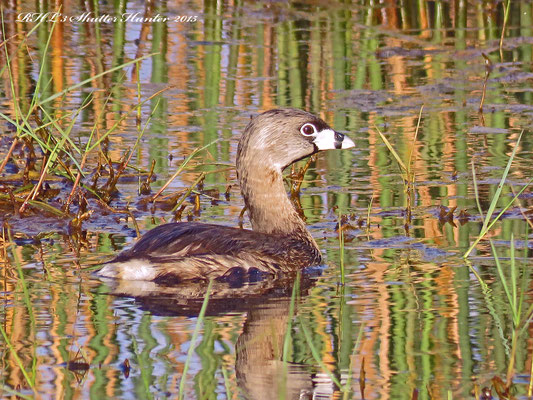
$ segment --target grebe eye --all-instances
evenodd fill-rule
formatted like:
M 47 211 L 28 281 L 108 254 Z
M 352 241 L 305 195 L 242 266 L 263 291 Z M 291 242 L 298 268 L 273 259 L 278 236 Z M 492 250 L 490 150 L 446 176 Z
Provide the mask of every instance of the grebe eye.
M 300 131 L 303 135 L 308 136 L 315 134 L 316 134 L 317 131 L 314 125 L 310 123 L 306 123 L 301 127 Z

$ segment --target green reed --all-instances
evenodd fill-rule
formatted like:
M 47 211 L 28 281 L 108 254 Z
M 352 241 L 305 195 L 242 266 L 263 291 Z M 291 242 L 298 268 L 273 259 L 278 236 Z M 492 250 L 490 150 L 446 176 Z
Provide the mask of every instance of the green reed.
M 501 34 L 499 43 L 499 47 L 500 59 L 502 63 L 504 61 L 503 54 L 503 43 L 507 24 L 509 19 L 510 9 L 510 5 L 511 1 L 507 0 L 503 5 L 504 11 L 504 16 L 503 25 L 501 30 Z
M 184 398 L 186 382 L 187 375 L 189 367 L 195 348 L 196 342 L 203 324 L 211 291 L 213 280 L 210 280 L 206 290 L 205 297 L 199 314 L 197 319 L 195 328 L 189 344 L 189 348 L 183 370 L 179 385 L 179 392 L 178 397 L 180 400 Z
M 233 397 L 231 389 L 230 384 L 229 374 L 227 369 L 225 366 L 223 360 L 220 367 L 223 376 L 226 393 L 225 392 L 227 400 L 228 399 L 232 399 Z
M 511 315 L 512 325 L 510 350 L 508 348 L 509 363 L 507 367 L 506 386 L 505 390 L 510 390 L 514 373 L 519 339 L 533 318 L 533 304 L 524 312 L 525 295 L 529 280 L 529 273 L 526 265 L 521 269 L 518 264 L 514 235 L 511 234 L 509 253 L 509 265 L 505 270 L 493 241 L 489 240 L 493 257 L 497 268 L 497 277 L 504 290 L 506 303 Z M 473 182 L 475 198 L 479 213 L 483 219 L 483 224 L 478 237 L 463 256 L 466 260 L 477 244 L 485 237 L 492 227 L 500 218 L 505 211 L 509 209 L 522 192 L 532 183 L 533 179 L 526 183 L 523 187 L 504 207 L 496 216 L 492 219 L 506 181 L 524 131 L 518 137 L 486 214 L 484 216 L 479 199 L 478 183 L 473 162 L 472 167 Z M 497 307 L 493 304 L 491 291 L 486 283 L 473 267 L 467 263 L 480 283 L 490 312 L 493 317 L 501 337 L 506 341 L 502 320 L 497 312 Z M 528 245 L 526 240 L 524 247 L 524 260 L 527 260 Z M 531 391 L 533 384 L 527 389 Z
M 511 341 L 511 353 L 509 357 L 509 361 L 507 373 L 507 388 L 511 385 L 514 372 L 514 366 L 516 361 L 517 343 L 518 339 L 528 327 L 530 322 L 533 318 L 533 303 L 524 313 L 524 296 L 527 292 L 527 288 L 529 281 L 529 273 L 526 264 L 521 270 L 518 265 L 515 250 L 516 248 L 513 234 L 511 236 L 510 247 L 509 276 L 506 275 L 496 249 L 492 240 L 490 241 L 492 252 L 497 268 L 499 280 L 503 287 L 506 297 L 508 307 L 511 313 L 513 327 Z M 524 259 L 527 260 L 528 244 L 526 239 L 525 246 L 525 252 Z M 521 281 L 519 278 L 521 274 Z
M 310 329 L 305 322 L 303 318 L 299 315 L 298 320 L 307 344 L 316 363 L 320 366 L 322 371 L 329 376 L 331 380 L 339 389 L 343 394 L 343 400 L 345 400 L 349 398 L 350 389 L 352 380 L 353 365 L 357 350 L 361 342 L 364 331 L 364 325 L 360 325 L 358 336 L 355 343 L 354 343 L 349 366 L 348 377 L 346 383 L 343 385 L 335 375 L 334 375 L 323 361 L 319 351 L 314 344 Z
M 150 201 L 153 202 L 170 184 L 184 169 L 192 158 L 197 154 L 212 145 L 221 140 L 217 139 L 212 141 L 206 145 L 195 148 L 180 165 L 176 171 L 159 190 L 159 191 L 150 198 Z M 197 184 L 201 180 L 197 179 L 199 180 L 190 187 L 191 192 Z
M 283 372 L 282 379 L 286 382 L 288 374 L 288 363 L 292 355 L 292 336 L 293 320 L 295 315 L 296 305 L 299 300 L 301 272 L 297 271 L 293 284 L 287 320 L 287 324 L 283 342 L 283 345 L 281 357 L 283 368 Z M 283 384 L 284 391 L 280 392 L 280 399 L 285 399 L 287 386 Z
M 70 137 L 78 117 L 81 113 L 92 101 L 92 95 L 86 97 L 78 108 L 61 116 L 52 116 L 48 111 L 46 105 L 52 101 L 68 94 L 107 74 L 120 70 L 132 64 L 138 65 L 140 61 L 151 56 L 151 54 L 121 64 L 92 76 L 59 92 L 42 99 L 42 92 L 49 84 L 45 67 L 51 40 L 55 27 L 55 21 L 50 27 L 42 53 L 42 57 L 34 91 L 29 105 L 23 110 L 24 100 L 17 97 L 16 82 L 11 66 L 13 60 L 10 56 L 7 47 L 4 46 L 6 65 L 2 68 L 1 73 L 7 72 L 7 76 L 14 108 L 14 116 L 12 117 L 0 112 L 0 117 L 10 123 L 16 128 L 15 141 L 28 138 L 39 146 L 45 155 L 39 176 L 39 181 L 32 189 L 20 208 L 21 214 L 25 209 L 27 204 L 63 217 L 64 212 L 36 200 L 37 194 L 43 183 L 46 175 L 49 171 L 72 180 L 75 184 L 72 195 L 83 173 L 83 167 L 88 154 L 100 145 L 133 111 L 137 111 L 137 124 L 139 135 L 134 147 L 137 147 L 154 111 L 153 109 L 145 126 L 141 129 L 139 116 L 142 105 L 161 93 L 161 90 L 143 101 L 139 100 L 138 104 L 127 112 L 121 115 L 114 124 L 95 141 L 93 139 L 98 123 L 98 118 L 92 130 L 87 144 L 84 149 L 78 147 Z M 62 160 L 64 154 L 71 161 L 77 171 L 77 177 L 69 169 Z M 5 38 L 5 27 L 2 11 L 2 33 Z M 40 23 L 25 35 L 25 39 L 35 30 Z M 5 160 L 0 165 L 4 166 L 10 156 L 9 152 Z M 66 128 L 62 127 L 62 120 L 66 121 Z M 57 163 L 64 170 L 54 168 Z M 32 118 L 36 123 L 36 127 L 31 123 Z M 39 113 L 43 116 L 44 121 L 40 120 Z M 59 133 L 58 138 L 51 131 Z M 90 188 L 85 188 L 95 194 Z M 70 203 L 70 197 L 66 204 Z
M 527 394 L 530 399 L 533 395 L 533 357 L 531 357 L 531 362 L 530 375 L 530 379 L 528 387 L 528 391 Z
M 483 219 L 483 224 L 480 232 L 477 238 L 468 249 L 463 256 L 463 258 L 467 258 L 476 246 L 487 234 L 493 226 L 500 218 L 504 212 L 508 210 L 516 200 L 533 181 L 533 179 L 529 180 L 516 195 L 512 198 L 492 221 L 491 220 L 501 196 L 502 191 L 508 176 L 510 168 L 516 154 L 522 135 L 524 131 L 522 131 L 519 136 L 507 163 L 496 191 L 492 199 L 486 214 Z M 475 167 L 472 162 L 472 168 L 474 191 L 479 213 L 483 218 L 483 213 L 479 202 L 478 189 L 478 184 L 475 172 Z
M 131 340 L 133 353 L 136 355 L 136 359 L 139 369 L 141 373 L 141 381 L 143 384 L 144 393 L 144 397 L 149 399 L 153 398 L 150 389 L 150 381 L 146 374 L 143 374 L 143 371 L 147 371 L 147 366 L 145 366 L 143 358 L 139 350 L 137 341 L 135 335 L 131 335 Z
M 12 253 L 19 279 L 18 285 L 20 285 L 22 290 L 23 296 L 29 319 L 32 333 L 35 331 L 36 322 L 29 290 L 25 279 L 21 261 L 17 252 L 13 250 Z M 36 363 L 37 358 L 35 354 L 36 342 L 37 341 L 33 340 L 33 346 L 34 354 L 32 358 L 32 370 L 30 375 L 24 366 L 14 347 L 13 347 L 3 326 L 1 326 L 1 332 L 9 348 L 24 376 L 28 384 L 33 391 L 35 389 Z M 5 229 L 9 243 L 13 243 L 13 239 L 9 228 Z
M 321 368 L 323 372 L 327 374 L 332 381 L 339 389 L 343 389 L 343 386 L 338 379 L 328 368 L 322 359 L 319 351 L 314 344 L 312 338 L 311 333 L 307 325 L 301 316 L 299 316 L 298 319 L 307 344 L 315 361 Z
M 422 105 L 420 108 L 414 137 L 408 153 L 407 161 L 405 164 L 390 142 L 382 132 L 375 126 L 374 127 L 394 158 L 400 168 L 400 170 L 403 180 L 404 186 L 404 190 L 406 194 L 406 227 L 411 224 L 412 210 L 414 202 L 414 188 L 416 176 L 413 164 L 414 164 L 413 155 L 419 131 L 422 114 L 424 106 Z
M 374 194 L 372 194 L 367 209 L 366 228 L 367 237 L 369 238 L 370 232 L 370 225 L 372 205 L 374 200 Z
M 349 367 L 347 379 L 345 384 L 343 388 L 343 400 L 348 400 L 350 392 L 351 384 L 353 377 L 353 372 L 354 364 L 356 356 L 356 353 L 359 347 L 363 336 L 364 330 L 364 322 L 360 326 L 358 334 L 356 341 L 353 346 L 352 354 L 351 354 Z M 360 377 L 361 395 L 364 399 L 364 392 L 363 394 L 364 388 L 364 378 L 362 381 Z M 363 359 L 361 375 L 362 377 L 364 374 L 364 359 Z
M 18 391 L 14 390 L 9 387 L 2 384 L 0 384 L 0 393 L 3 394 L 2 392 L 5 392 L 12 395 L 16 396 L 17 399 L 22 398 L 20 399 L 28 400 L 32 400 L 36 398 L 33 396 L 25 395 Z
M 24 366 L 23 362 L 18 355 L 16 350 L 10 340 L 6 332 L 0 323 L 0 331 L 10 351 L 22 373 L 27 383 L 33 391 L 35 388 L 35 383 L 34 381 L 35 375 L 31 376 Z
M 345 250 L 344 229 L 342 219 L 342 215 L 339 208 L 338 226 L 339 246 L 340 267 L 341 279 L 341 283 L 344 287 L 345 283 L 345 265 L 344 260 L 345 256 L 344 251 Z
M 287 326 L 286 333 L 284 338 L 282 354 L 282 360 L 286 363 L 290 356 L 291 348 L 291 342 L 292 338 L 291 336 L 292 330 L 293 320 L 295 313 L 297 299 L 299 298 L 300 286 L 301 275 L 300 271 L 298 271 L 295 279 L 291 296 L 289 308 L 289 312 L 287 320 Z

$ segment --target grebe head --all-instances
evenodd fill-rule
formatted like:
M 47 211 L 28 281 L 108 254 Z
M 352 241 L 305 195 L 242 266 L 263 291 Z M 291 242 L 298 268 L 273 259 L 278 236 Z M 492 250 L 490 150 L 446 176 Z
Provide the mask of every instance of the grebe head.
M 355 146 L 353 141 L 341 133 L 334 131 L 326 122 L 310 113 L 300 110 L 299 109 L 276 109 L 265 112 L 253 118 L 248 125 L 239 143 L 237 155 L 237 171 L 254 166 L 262 166 L 280 171 L 294 162 L 322 150 L 335 149 L 347 149 Z

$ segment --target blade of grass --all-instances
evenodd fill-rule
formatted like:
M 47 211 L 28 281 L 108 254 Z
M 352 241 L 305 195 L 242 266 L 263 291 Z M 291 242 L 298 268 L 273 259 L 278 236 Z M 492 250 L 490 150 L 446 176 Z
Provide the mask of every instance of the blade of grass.
M 280 378 L 284 384 L 279 387 L 284 389 L 278 393 L 278 400 L 284 400 L 287 396 L 287 378 L 289 375 L 288 369 L 292 348 L 291 346 L 292 342 L 292 332 L 293 322 L 298 295 L 300 292 L 300 283 L 301 275 L 299 270 L 294 281 L 289 306 L 289 310 L 287 320 L 287 325 L 284 337 L 283 344 L 281 362 L 282 360 L 282 374 Z
M 15 148 L 18 143 L 18 139 L 15 137 L 9 149 L 4 158 L 4 159 L 0 165 L 0 175 L 7 164 Z
M 18 253 L 12 249 L 12 253 L 19 278 L 19 282 L 22 288 L 24 302 L 26 306 L 31 327 L 33 332 L 35 328 L 35 320 L 29 292 L 27 287 Z M 14 357 L 26 380 L 31 389 L 35 391 L 35 365 L 36 357 L 33 358 L 33 378 L 28 374 L 9 339 L 9 338 L 4 330 L 0 325 L 2 335 Z M 6 229 L 7 237 L 10 243 L 14 243 L 10 229 Z
M 195 350 L 195 346 L 204 318 L 207 307 L 212 286 L 214 280 L 210 280 L 208 285 L 203 303 L 199 314 L 197 320 L 195 328 L 192 337 L 190 341 L 189 348 L 187 356 L 180 381 L 179 388 L 179 392 L 178 397 L 180 400 L 184 398 L 185 387 L 187 374 L 192 356 Z
M 518 314 L 522 316 L 522 310 L 524 302 L 524 296 L 527 292 L 527 288 L 529 280 L 529 271 L 525 266 L 522 273 L 522 279 L 519 298 L 518 299 L 518 307 L 519 305 Z M 528 242 L 529 232 L 528 225 L 526 225 L 526 230 L 524 236 L 525 240 L 524 241 L 524 260 L 528 260 L 528 250 L 529 252 Z M 525 315 L 526 319 L 529 314 L 527 312 Z M 533 307 L 533 303 L 531 306 Z
M 508 301 L 513 315 L 513 322 L 515 318 L 515 308 L 513 298 L 507 282 L 507 279 L 503 271 L 503 269 L 497 253 L 496 249 L 492 240 L 490 240 L 491 247 L 493 256 L 495 261 L 498 273 Z
M 486 230 L 492 216 L 496 207 L 505 183 L 517 150 L 523 133 L 525 131 L 522 131 L 519 136 L 516 142 L 511 155 L 505 168 L 501 179 L 493 198 L 490 204 L 482 227 L 482 231 Z
M 412 169 L 411 167 L 412 163 L 412 156 L 414 152 L 415 146 L 417 139 L 419 131 L 421 120 L 422 113 L 423 111 L 424 105 L 421 105 L 419 112 L 415 133 L 412 144 L 410 147 L 408 157 L 408 163 L 409 171 L 413 170 Z
M 49 31 L 47 40 L 41 54 L 42 54 L 42 58 L 40 61 L 40 68 L 37 81 L 35 87 L 31 102 L 26 117 L 26 121 L 33 112 L 35 105 L 39 97 L 43 76 L 44 78 L 44 72 L 47 67 L 46 59 L 48 54 L 48 51 L 58 19 L 54 18 Z M 59 13 L 61 9 L 61 4 L 58 9 Z
M 339 249 L 340 267 L 341 279 L 341 283 L 344 287 L 345 283 L 345 275 L 344 254 L 344 229 L 342 225 L 342 214 L 339 207 L 338 223 L 339 237 Z
M 304 319 L 299 315 L 299 321 L 307 343 L 315 360 L 315 361 L 337 386 L 342 391 L 343 387 L 339 381 L 327 367 L 322 360 L 318 351 L 314 345 L 312 339 L 310 332 L 303 320 Z
M 533 179 L 529 180 L 524 186 L 509 202 L 500 212 L 494 219 L 487 227 L 485 231 L 480 232 L 478 237 L 467 251 L 463 256 L 463 258 L 467 258 L 471 252 L 475 247 L 492 227 L 499 219 L 511 206 L 515 201 L 525 190 L 533 181 Z
M 222 139 L 217 139 L 204 146 L 196 148 L 182 163 L 174 174 L 161 188 L 150 200 L 152 202 L 158 197 L 183 170 L 188 163 L 196 154 L 214 144 L 221 140 Z
M 6 344 L 8 347 L 15 360 L 15 361 L 20 369 L 26 380 L 26 381 L 32 390 L 35 390 L 35 387 L 33 381 L 24 367 L 24 366 L 9 338 L 2 325 L 0 323 L 0 332 L 2 335 Z
M 221 365 L 221 369 L 224 380 L 224 383 L 226 391 L 226 399 L 230 399 L 233 397 L 232 394 L 230 386 L 230 382 L 228 372 L 222 361 Z
M 36 200 L 29 200 L 28 203 L 31 206 L 38 209 L 49 213 L 60 217 L 64 217 L 68 215 L 67 214 L 56 208 L 46 203 Z M 11 200 L 10 196 L 5 194 L 0 194 L 0 199 L 5 200 Z M 23 201 L 23 200 L 19 198 L 18 201 Z
M 531 357 L 531 367 L 529 370 L 529 385 L 527 389 L 527 397 L 531 398 L 532 395 L 533 397 L 533 357 Z
M 504 9 L 504 18 L 499 45 L 500 61 L 503 62 L 503 43 L 507 24 L 509 16 L 510 8 L 510 0 L 507 0 L 506 3 L 502 3 L 502 5 Z
M 471 264 L 469 260 L 465 258 L 465 262 L 476 278 L 480 284 L 482 291 L 489 313 L 493 317 L 496 327 L 501 339 L 506 352 L 506 354 L 510 354 L 509 344 L 508 343 L 506 334 L 504 333 L 503 324 L 501 319 L 496 311 L 497 307 L 495 307 L 492 294 L 493 292 L 492 290 L 483 279 Z
M 510 254 L 511 285 L 512 293 L 512 300 L 511 304 L 515 318 L 515 327 L 518 327 L 520 320 L 520 308 L 518 303 L 517 288 L 517 273 L 516 269 L 517 267 L 515 257 L 515 250 L 514 235 L 515 234 L 511 233 Z
M 119 65 L 97 74 L 78 83 L 67 88 L 60 92 L 54 94 L 45 99 L 41 100 L 37 105 L 40 107 L 45 104 L 65 95 L 66 94 L 85 85 L 90 82 L 103 76 L 121 69 L 127 66 L 131 65 L 148 58 L 149 58 L 159 53 L 151 53 L 143 56 L 129 61 Z
M 282 359 L 285 364 L 290 357 L 289 351 L 290 353 L 291 338 L 293 319 L 295 312 L 296 298 L 299 291 L 300 271 L 298 271 L 294 284 L 291 296 L 291 299 L 289 307 L 289 312 L 287 321 L 287 328 L 284 339 L 283 346 L 283 350 Z
M 529 325 L 533 319 L 533 305 L 532 303 L 525 314 L 524 323 L 521 328 L 520 333 L 521 335 L 529 326 Z
M 503 172 L 502 177 L 492 200 L 486 215 L 479 235 L 475 242 L 471 246 L 463 256 L 463 258 L 467 258 L 474 248 L 490 229 L 503 213 L 503 210 L 491 223 L 491 219 L 498 202 L 509 172 L 510 168 L 516 154 L 522 136 L 525 130 L 522 130 L 516 142 L 511 155 Z M 513 199 L 504 209 L 505 211 L 511 206 L 514 201 L 533 180 L 533 178 Z M 474 178 L 474 188 L 479 208 L 479 200 L 477 196 L 478 193 L 477 188 L 477 182 Z
M 378 127 L 374 125 L 374 127 L 389 150 L 402 170 L 402 174 L 407 174 L 408 170 L 398 154 L 394 149 L 392 145 L 384 135 L 379 129 Z
M 353 375 L 354 362 L 356 353 L 356 351 L 359 347 L 362 337 L 364 329 L 364 322 L 360 327 L 356 341 L 354 345 L 350 361 L 348 376 L 346 382 L 344 386 L 343 400 L 348 400 L 350 391 L 351 383 Z
M 372 206 L 374 198 L 374 194 L 372 194 L 369 204 L 367 208 L 367 214 L 366 227 L 367 235 L 369 235 L 370 227 L 370 218 Z
M 191 184 L 187 190 L 181 198 L 176 204 L 171 211 L 171 212 L 175 212 L 182 204 L 189 195 L 202 179 L 206 176 L 206 172 L 202 172 L 195 181 Z
M 29 396 L 15 390 L 14 390 L 8 386 L 4 385 L 5 384 L 0 384 L 0 390 L 7 393 L 14 395 L 17 399 L 20 398 L 27 400 L 33 400 L 36 398 L 33 396 Z
M 473 182 L 475 199 L 479 214 L 483 220 L 484 216 L 481 205 L 479 199 L 479 195 L 477 179 L 476 175 L 475 168 L 474 160 L 472 158 L 471 162 L 472 170 Z
M 150 391 L 150 382 L 146 379 L 146 375 L 142 372 L 147 370 L 141 353 L 139 352 L 137 340 L 135 335 L 131 333 L 131 341 L 133 352 L 136 356 L 136 360 L 138 364 L 141 374 L 140 379 L 143 385 L 144 393 L 145 394 L 144 398 L 149 399 L 154 399 Z

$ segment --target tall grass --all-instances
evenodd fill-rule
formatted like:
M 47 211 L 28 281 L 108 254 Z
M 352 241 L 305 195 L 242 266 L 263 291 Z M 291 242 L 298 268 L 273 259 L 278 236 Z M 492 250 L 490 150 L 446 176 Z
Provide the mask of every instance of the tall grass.
M 42 53 L 39 71 L 32 96 L 28 107 L 24 111 L 22 107 L 26 103 L 17 95 L 16 84 L 16 79 L 11 68 L 13 60 L 4 42 L 3 48 L 6 64 L 1 70 L 1 74 L 7 74 L 13 108 L 13 117 L 0 112 L 0 117 L 14 126 L 16 130 L 12 148 L 18 140 L 28 140 L 32 143 L 36 143 L 43 153 L 38 182 L 34 184 L 29 192 L 22 201 L 17 196 L 9 199 L 4 195 L 0 195 L 2 199 L 23 202 L 18 209 L 19 214 L 24 213 L 28 205 L 55 215 L 62 217 L 68 214 L 69 206 L 75 191 L 85 173 L 84 168 L 86 159 L 95 149 L 101 151 L 99 146 L 133 111 L 137 111 L 137 126 L 139 133 L 134 148 L 138 146 L 142 137 L 157 106 L 152 111 L 145 126 L 141 129 L 139 116 L 141 107 L 164 90 L 158 92 L 143 101 L 139 100 L 138 104 L 120 116 L 110 128 L 95 138 L 95 135 L 100 118 L 96 119 L 85 147 L 76 145 L 70 137 L 78 117 L 84 108 L 90 105 L 93 99 L 91 95 L 87 96 L 79 107 L 72 111 L 63 113 L 59 116 L 51 115 L 47 109 L 47 104 L 80 88 L 95 80 L 133 64 L 138 65 L 140 61 L 153 56 L 149 54 L 121 64 L 92 76 L 59 92 L 42 99 L 42 89 L 47 86 L 48 78 L 45 72 L 46 60 L 56 21 L 50 27 Z M 74 184 L 70 193 L 64 204 L 63 211 L 41 201 L 37 197 L 49 173 L 65 177 L 71 180 Z M 117 173 L 113 173 L 115 181 L 110 180 L 107 189 L 110 193 L 122 171 L 120 169 Z M 74 165 L 74 174 L 65 162 L 66 158 Z M 0 166 L 5 166 L 11 154 L 9 151 Z M 125 169 L 133 152 L 131 148 L 127 161 L 121 167 Z M 84 188 L 100 198 L 100 194 L 88 187 Z M 5 26 L 2 11 L 2 33 L 5 38 Z M 40 23 L 25 35 L 25 40 L 35 29 Z M 104 103 L 104 107 L 108 104 L 110 94 Z M 101 111 L 100 116 L 105 114 L 105 110 Z
M 12 61 L 7 46 L 3 46 L 6 59 L 7 78 L 9 83 L 14 111 L 14 120 L 5 114 L 0 112 L 1 117 L 16 127 L 16 137 L 21 138 L 28 136 L 38 144 L 43 152 L 52 154 L 48 160 L 47 164 L 56 160 L 59 152 L 64 152 L 71 160 L 79 171 L 80 166 L 74 154 L 83 154 L 82 150 L 69 138 L 75 120 L 83 108 L 87 106 L 89 102 L 84 102 L 79 108 L 60 117 L 51 117 L 47 112 L 44 106 L 54 100 L 62 97 L 108 74 L 121 70 L 130 65 L 136 64 L 145 59 L 149 58 L 154 54 L 149 54 L 121 64 L 100 73 L 94 75 L 57 93 L 42 99 L 40 90 L 44 86 L 43 81 L 46 77 L 43 71 L 46 64 L 46 58 L 56 22 L 53 22 L 51 26 L 40 63 L 41 67 L 35 84 L 35 88 L 28 108 L 25 113 L 21 108 L 22 101 L 18 98 L 15 86 L 16 81 L 11 68 Z M 39 136 L 39 131 L 48 127 L 52 126 L 62 135 L 58 141 L 50 135 L 46 141 Z M 31 119 L 39 110 L 47 117 L 48 121 L 35 127 L 30 123 Z M 90 148 L 86 148 L 86 152 L 91 151 L 109 135 L 114 130 L 112 129 L 100 137 Z M 66 131 L 62 129 L 58 121 L 70 117 L 71 121 Z M 2 33 L 5 38 L 5 29 L 2 12 Z M 37 26 L 30 31 L 28 35 L 35 31 Z M 3 68 L 1 72 L 5 72 Z

